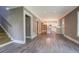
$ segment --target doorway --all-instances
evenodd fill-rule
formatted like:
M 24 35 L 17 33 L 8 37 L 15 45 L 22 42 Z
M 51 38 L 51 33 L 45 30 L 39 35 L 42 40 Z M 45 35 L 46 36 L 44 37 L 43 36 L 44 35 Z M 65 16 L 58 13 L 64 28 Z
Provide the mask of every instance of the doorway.
M 26 42 L 27 42 L 31 41 L 30 37 L 31 39 L 31 17 L 27 15 L 25 15 L 25 23 L 26 35 Z
M 38 32 L 38 26 L 39 28 L 38 24 L 38 20 L 37 23 L 37 37 L 39 33 Z

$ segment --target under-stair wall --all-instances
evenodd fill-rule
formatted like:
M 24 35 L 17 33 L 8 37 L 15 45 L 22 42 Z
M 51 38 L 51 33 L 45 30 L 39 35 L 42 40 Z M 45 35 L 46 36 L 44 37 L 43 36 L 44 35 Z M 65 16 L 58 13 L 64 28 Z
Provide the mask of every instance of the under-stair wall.
M 24 40 L 23 27 L 23 7 L 20 7 L 16 8 L 8 10 L 9 11 L 5 18 L 4 17 L 0 17 L 0 22 L 1 26 L 9 36 L 13 42 L 24 44 L 25 43 Z
M 4 17 L 0 16 L 0 25 L 9 37 L 11 38 L 11 32 L 8 31 L 11 31 L 11 27 L 13 27 L 11 25 Z
M 0 6 L 0 25 L 6 33 L 10 39 L 11 37 L 11 33 L 8 31 L 12 30 L 8 28 L 11 28 L 11 24 L 7 21 L 8 9 L 7 11 L 5 6 Z

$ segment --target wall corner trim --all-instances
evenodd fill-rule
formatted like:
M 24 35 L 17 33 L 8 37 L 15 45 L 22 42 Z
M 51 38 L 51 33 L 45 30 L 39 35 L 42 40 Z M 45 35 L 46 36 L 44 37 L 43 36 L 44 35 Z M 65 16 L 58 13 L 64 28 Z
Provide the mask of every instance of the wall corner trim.
M 77 44 L 79 44 L 79 41 L 70 37 L 69 36 L 64 34 L 65 37 Z

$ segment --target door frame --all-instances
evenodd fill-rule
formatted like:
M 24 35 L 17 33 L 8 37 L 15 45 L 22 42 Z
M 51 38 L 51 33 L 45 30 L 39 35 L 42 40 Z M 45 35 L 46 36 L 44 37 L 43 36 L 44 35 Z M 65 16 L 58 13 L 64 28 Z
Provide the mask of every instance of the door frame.
M 24 42 L 25 44 L 27 40 L 26 39 L 26 20 L 25 15 L 26 15 L 30 16 L 31 24 L 31 26 L 29 27 L 33 28 L 32 21 L 33 17 L 30 13 L 25 10 L 27 9 L 24 9 L 23 14 L 23 25 L 24 31 L 23 29 L 24 37 Z M 31 31 L 32 32 L 32 28 Z M 32 33 L 30 34 L 32 35 Z M 31 38 L 31 37 L 30 36 L 30 38 Z
M 30 30 L 29 28 L 30 32 L 30 34 L 31 36 L 31 17 L 30 16 L 26 14 L 25 17 L 25 24 L 26 22 L 25 27 L 27 25 L 26 21 L 28 21 L 26 18 L 26 16 L 30 17 L 30 20 L 29 18 L 30 22 L 29 21 L 30 25 Z M 28 36 L 27 35 L 27 27 L 26 30 L 26 38 L 30 38 L 30 36 Z
M 38 26 L 39 28 L 38 24 L 39 22 L 37 20 L 37 37 L 39 33 L 38 32 Z

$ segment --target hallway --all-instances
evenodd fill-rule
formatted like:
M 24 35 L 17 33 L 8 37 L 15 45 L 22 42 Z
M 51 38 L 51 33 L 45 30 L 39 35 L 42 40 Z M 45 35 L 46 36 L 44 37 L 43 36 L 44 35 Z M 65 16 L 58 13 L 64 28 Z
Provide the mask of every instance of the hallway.
M 0 48 L 0 53 L 78 53 L 79 51 L 79 46 L 74 43 L 70 41 L 62 35 L 57 34 L 55 33 L 51 33 L 53 34 L 45 35 L 47 34 L 42 34 L 29 43 L 27 44 L 22 45 L 20 44 L 12 43 L 4 47 Z

